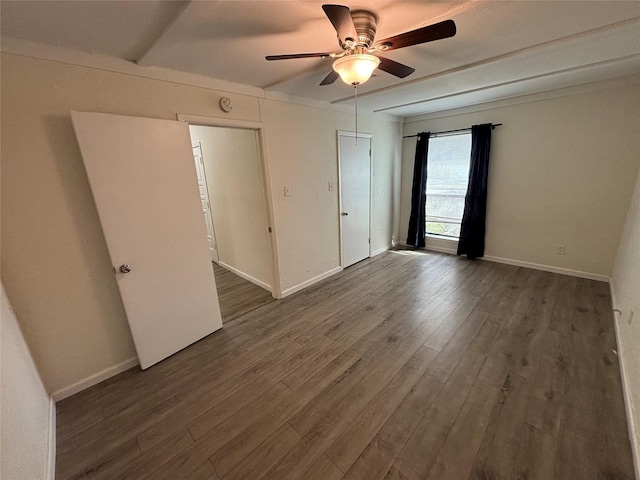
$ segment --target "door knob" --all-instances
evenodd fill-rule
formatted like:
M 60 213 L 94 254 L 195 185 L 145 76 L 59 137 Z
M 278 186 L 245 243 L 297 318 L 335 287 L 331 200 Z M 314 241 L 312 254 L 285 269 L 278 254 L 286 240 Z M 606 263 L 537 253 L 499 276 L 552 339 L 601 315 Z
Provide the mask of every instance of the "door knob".
M 124 264 L 119 267 L 119 271 L 122 273 L 129 273 L 131 270 L 131 266 L 127 264 Z
M 341 215 L 344 216 L 348 216 L 348 212 L 342 212 Z

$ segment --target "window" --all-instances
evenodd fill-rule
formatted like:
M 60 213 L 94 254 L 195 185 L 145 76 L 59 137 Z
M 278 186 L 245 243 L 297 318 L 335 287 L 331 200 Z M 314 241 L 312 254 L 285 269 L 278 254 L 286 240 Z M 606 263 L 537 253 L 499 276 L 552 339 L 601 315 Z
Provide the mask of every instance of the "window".
M 460 234 L 460 229 L 468 183 L 471 145 L 471 132 L 430 138 L 427 165 L 426 208 L 426 230 L 427 234 L 458 238 Z

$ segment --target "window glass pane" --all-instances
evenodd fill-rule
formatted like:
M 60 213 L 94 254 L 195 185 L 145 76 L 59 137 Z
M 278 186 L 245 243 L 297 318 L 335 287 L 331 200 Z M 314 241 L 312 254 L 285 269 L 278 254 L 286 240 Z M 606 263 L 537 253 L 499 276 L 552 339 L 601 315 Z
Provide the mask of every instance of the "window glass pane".
M 428 161 L 426 211 L 426 232 L 432 234 L 458 238 L 459 236 L 469 172 L 471 141 L 471 132 L 467 133 L 431 138 L 429 142 Z

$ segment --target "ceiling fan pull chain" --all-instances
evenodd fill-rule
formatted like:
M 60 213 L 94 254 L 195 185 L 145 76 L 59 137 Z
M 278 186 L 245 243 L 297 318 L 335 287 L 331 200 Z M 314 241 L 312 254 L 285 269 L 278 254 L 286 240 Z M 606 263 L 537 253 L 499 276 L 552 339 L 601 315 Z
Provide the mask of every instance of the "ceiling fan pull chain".
M 358 141 L 358 118 L 357 89 L 357 84 L 354 84 L 354 88 L 355 96 L 354 94 L 355 110 L 355 127 L 356 145 L 357 147 Z

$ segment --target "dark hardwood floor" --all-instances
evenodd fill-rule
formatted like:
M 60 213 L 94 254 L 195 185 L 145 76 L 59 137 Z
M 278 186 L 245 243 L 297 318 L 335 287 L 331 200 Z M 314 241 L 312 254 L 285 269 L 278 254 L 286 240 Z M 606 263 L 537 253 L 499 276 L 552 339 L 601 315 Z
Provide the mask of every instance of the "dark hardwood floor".
M 270 292 L 246 280 L 232 272 L 212 262 L 214 270 L 219 301 L 222 318 L 225 323 L 260 306 L 264 305 L 274 300 Z
M 583 279 L 429 252 L 395 251 L 367 260 L 295 295 L 256 308 L 236 318 L 223 329 L 144 372 L 134 368 L 57 404 L 57 479 L 190 479 L 257 480 L 544 479 L 633 479 L 633 469 L 618 365 L 608 284 Z

